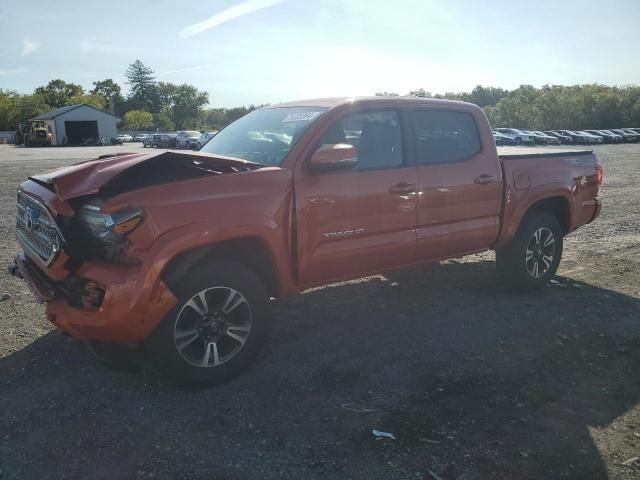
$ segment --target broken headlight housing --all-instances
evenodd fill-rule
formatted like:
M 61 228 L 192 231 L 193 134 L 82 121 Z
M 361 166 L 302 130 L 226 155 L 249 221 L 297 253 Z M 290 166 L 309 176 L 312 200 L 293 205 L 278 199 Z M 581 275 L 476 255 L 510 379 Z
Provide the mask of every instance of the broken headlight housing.
M 127 208 L 111 213 L 103 213 L 100 211 L 101 207 L 100 202 L 94 201 L 86 203 L 80 210 L 79 215 L 80 220 L 90 233 L 92 237 L 104 244 L 118 244 L 123 242 L 127 234 L 136 228 L 141 222 L 145 212 L 139 208 Z

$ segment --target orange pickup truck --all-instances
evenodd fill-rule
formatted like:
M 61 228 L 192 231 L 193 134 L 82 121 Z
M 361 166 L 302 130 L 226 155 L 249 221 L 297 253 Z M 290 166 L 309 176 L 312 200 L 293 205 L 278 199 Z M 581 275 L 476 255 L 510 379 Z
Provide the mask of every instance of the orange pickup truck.
M 492 249 L 496 251 L 497 270 L 510 288 L 521 291 L 541 288 L 555 273 L 561 258 L 564 236 L 599 216 L 601 205 L 597 195 L 604 175 L 592 151 L 514 149 L 498 154 L 489 123 L 480 108 L 463 102 L 379 97 L 308 100 L 261 108 L 227 126 L 198 152 L 126 153 L 108 155 L 32 177 L 18 187 L 16 237 L 22 248 L 10 270 L 27 281 L 38 298 L 47 303 L 48 320 L 67 334 L 86 341 L 102 358 L 119 363 L 130 349 L 143 352 L 164 377 L 182 384 L 212 384 L 233 378 L 253 360 L 266 333 L 271 298 L 291 295 L 313 286 Z

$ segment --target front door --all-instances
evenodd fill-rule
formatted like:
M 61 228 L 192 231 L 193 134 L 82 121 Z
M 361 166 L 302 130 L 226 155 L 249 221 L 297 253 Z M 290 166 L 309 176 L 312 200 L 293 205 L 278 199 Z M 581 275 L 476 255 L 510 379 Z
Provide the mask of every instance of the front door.
M 313 173 L 304 167 L 295 178 L 298 244 L 298 274 L 300 284 L 304 287 L 350 277 L 356 277 L 413 262 L 415 258 L 417 195 L 417 167 L 407 165 L 399 112 L 391 110 L 369 110 L 348 114 L 328 127 L 317 147 L 328 144 L 348 143 L 357 148 L 358 164 L 349 171 Z

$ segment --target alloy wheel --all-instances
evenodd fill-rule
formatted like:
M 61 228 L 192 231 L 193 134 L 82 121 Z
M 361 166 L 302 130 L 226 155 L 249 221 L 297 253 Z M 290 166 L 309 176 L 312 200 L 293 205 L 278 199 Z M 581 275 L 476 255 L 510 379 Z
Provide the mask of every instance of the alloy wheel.
M 222 365 L 236 356 L 241 350 L 248 339 L 251 332 L 253 317 L 250 306 L 245 297 L 235 289 L 223 285 L 202 290 L 191 297 L 183 306 L 177 316 L 174 326 L 174 342 L 177 350 L 184 360 L 195 366 L 204 368 Z
M 525 253 L 525 260 L 528 273 L 535 278 L 539 278 L 543 276 L 548 272 L 552 265 L 554 260 L 556 248 L 555 242 L 555 238 L 552 231 L 545 227 L 541 227 L 534 232 L 529 241 Z

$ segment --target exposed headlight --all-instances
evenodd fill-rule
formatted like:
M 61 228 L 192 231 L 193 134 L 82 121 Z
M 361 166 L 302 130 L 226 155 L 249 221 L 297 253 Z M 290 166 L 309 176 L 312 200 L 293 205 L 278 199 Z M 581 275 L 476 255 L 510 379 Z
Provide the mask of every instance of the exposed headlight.
M 127 234 L 136 228 L 142 221 L 144 214 L 143 210 L 139 208 L 128 208 L 112 213 L 101 213 L 99 203 L 94 201 L 86 204 L 82 207 L 79 213 L 79 218 L 88 229 L 92 236 L 104 243 L 109 244 L 114 244 L 121 243 Z

